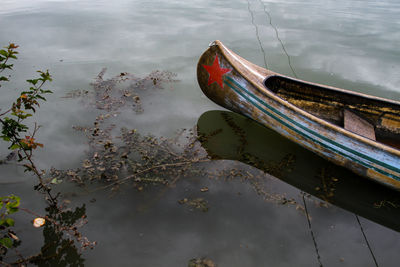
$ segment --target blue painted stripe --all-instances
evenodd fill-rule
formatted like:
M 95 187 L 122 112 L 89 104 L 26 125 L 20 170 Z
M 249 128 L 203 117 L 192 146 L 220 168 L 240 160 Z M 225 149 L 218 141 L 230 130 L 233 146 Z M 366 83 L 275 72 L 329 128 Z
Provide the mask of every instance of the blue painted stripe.
M 394 179 L 400 182 L 400 177 L 396 176 L 374 166 L 368 164 L 359 160 L 350 155 L 344 153 L 319 141 L 299 130 L 294 127 L 270 112 L 266 110 L 246 95 L 241 92 L 242 91 L 246 92 L 250 96 L 261 104 L 266 107 L 277 115 L 282 117 L 293 124 L 311 134 L 333 145 L 362 158 L 396 172 L 400 172 L 398 168 L 379 161 L 359 152 L 335 142 L 300 124 L 274 108 L 270 106 L 265 102 L 243 87 L 229 76 L 224 77 L 229 80 L 224 80 L 224 83 L 259 109 L 269 116 L 276 120 L 283 125 L 289 128 L 304 137 L 310 139 L 314 142 L 334 152 L 350 159 L 368 168 L 373 169 L 378 172 Z

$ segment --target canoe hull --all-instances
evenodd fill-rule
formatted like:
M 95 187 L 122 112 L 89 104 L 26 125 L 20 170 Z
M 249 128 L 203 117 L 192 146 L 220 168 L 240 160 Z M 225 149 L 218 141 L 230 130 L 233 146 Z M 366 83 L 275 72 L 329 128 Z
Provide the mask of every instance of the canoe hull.
M 400 190 L 400 173 L 399 166 L 400 160 L 399 153 L 386 149 L 386 146 L 371 144 L 372 142 L 344 131 L 295 107 L 277 96 L 272 91 L 265 89 L 264 80 L 278 74 L 255 65 L 241 58 L 228 49 L 220 42 L 216 40 L 201 57 L 198 64 L 197 73 L 199 85 L 206 96 L 218 104 L 228 109 L 246 116 L 270 128 L 289 139 L 333 162 L 349 169 L 362 176 L 367 177 L 396 189 Z M 217 80 L 222 77 L 222 82 Z

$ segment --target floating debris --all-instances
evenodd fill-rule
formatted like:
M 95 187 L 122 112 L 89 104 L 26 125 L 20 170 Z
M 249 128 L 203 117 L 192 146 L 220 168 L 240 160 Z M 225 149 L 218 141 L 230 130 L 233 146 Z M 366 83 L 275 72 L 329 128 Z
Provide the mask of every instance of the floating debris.
M 191 259 L 188 264 L 188 267 L 214 267 L 218 266 L 210 259 L 204 258 L 194 258 L 196 259 Z
M 100 110 L 111 111 L 115 111 L 127 105 L 131 105 L 132 109 L 139 113 L 143 111 L 140 97 L 138 94 L 139 91 L 149 89 L 163 89 L 163 84 L 167 83 L 176 82 L 176 74 L 166 71 L 154 71 L 142 78 L 136 76 L 136 75 L 125 72 L 108 79 L 103 78 L 107 68 L 103 68 L 92 83 L 93 91 L 85 90 L 74 90 L 67 93 L 63 98 L 80 98 L 88 105 Z M 124 86 L 121 85 L 125 82 Z
M 318 193 L 317 196 L 321 199 L 325 201 L 330 203 L 335 195 L 336 186 L 339 181 L 339 179 L 335 177 L 331 174 L 331 170 L 327 168 L 321 168 L 318 173 L 317 178 L 321 181 L 321 185 L 316 187 L 315 186 L 315 191 L 319 192 Z M 319 205 L 323 206 L 327 206 L 326 202 Z
M 39 218 L 35 218 L 33 221 L 33 225 L 35 228 L 39 228 L 43 226 L 44 226 L 44 225 L 46 221 L 44 218 L 42 218 L 38 217 Z
M 9 229 L 8 235 L 13 239 L 17 241 L 19 240 L 18 236 L 14 235 L 16 234 L 10 230 Z
M 185 204 L 192 208 L 192 209 L 196 209 L 200 210 L 204 212 L 207 212 L 209 209 L 208 203 L 205 199 L 201 198 L 197 198 L 191 199 L 185 198 L 178 201 L 178 203 L 182 205 Z
M 143 78 L 125 72 L 109 79 L 103 79 L 107 69 L 103 69 L 92 84 L 93 90 L 88 92 L 78 93 L 74 91 L 64 97 L 73 98 L 85 96 L 82 100 L 87 102 L 89 106 L 103 112 L 95 118 L 92 126 L 73 126 L 75 130 L 84 133 L 87 139 L 89 147 L 86 157 L 82 162 L 80 168 L 65 170 L 52 169 L 49 174 L 51 181 L 58 181 L 64 179 L 75 182 L 83 186 L 90 182 L 97 181 L 105 184 L 98 190 L 108 188 L 115 192 L 119 190 L 121 185 L 129 182 L 139 191 L 144 191 L 148 186 L 163 185 L 173 186 L 178 179 L 207 173 L 202 168 L 201 163 L 210 161 L 207 154 L 198 141 L 193 129 L 183 130 L 173 138 L 155 137 L 151 135 L 141 135 L 134 129 L 121 128 L 119 135 L 114 129 L 115 125 L 109 122 L 121 113 L 121 108 L 129 104 L 136 113 L 143 111 L 141 104 L 140 91 L 151 89 L 161 89 L 165 83 L 176 82 L 174 73 L 163 71 L 154 71 Z
M 160 89 L 166 83 L 175 82 L 175 74 L 168 72 L 154 71 L 142 79 L 128 73 L 122 73 L 109 79 L 103 79 L 107 69 L 103 69 L 92 84 L 93 91 L 72 94 L 65 97 L 80 96 L 86 96 L 82 100 L 86 101 L 91 107 L 101 111 L 91 126 L 73 126 L 75 130 L 85 134 L 89 147 L 80 168 L 65 170 L 52 169 L 49 174 L 51 180 L 57 181 L 66 179 L 83 186 L 96 181 L 102 183 L 96 190 L 110 189 L 114 193 L 120 190 L 122 184 L 129 183 L 139 192 L 146 191 L 146 187 L 163 186 L 174 186 L 178 180 L 187 177 L 197 177 L 222 178 L 228 181 L 233 179 L 240 178 L 242 182 L 249 182 L 258 194 L 262 195 L 264 199 L 284 205 L 298 205 L 293 199 L 281 194 L 271 193 L 268 186 L 265 172 L 278 177 L 292 169 L 295 158 L 292 154 L 286 156 L 277 162 L 265 162 L 245 152 L 247 141 L 245 131 L 233 120 L 229 114 L 224 114 L 223 118 L 239 139 L 241 145 L 237 152 L 242 161 L 257 168 L 232 168 L 230 164 L 222 170 L 212 171 L 212 159 L 202 146 L 202 143 L 222 132 L 222 129 L 217 129 L 206 136 L 197 136 L 197 129 L 182 129 L 173 138 L 157 137 L 150 135 L 142 135 L 135 129 L 122 128 L 118 134 L 115 130 L 115 125 L 110 121 L 120 114 L 122 108 L 130 105 L 135 113 L 142 112 L 140 91 L 150 89 Z M 182 199 L 179 203 L 187 205 L 194 209 L 208 211 L 208 204 L 203 198 L 196 199 Z M 204 187 L 199 190 L 204 193 L 209 191 L 209 187 Z
M 400 208 L 400 204 L 398 204 L 394 201 L 384 200 L 381 201 L 376 203 L 374 203 L 374 208 L 380 208 L 384 207 L 388 209 L 396 209 Z

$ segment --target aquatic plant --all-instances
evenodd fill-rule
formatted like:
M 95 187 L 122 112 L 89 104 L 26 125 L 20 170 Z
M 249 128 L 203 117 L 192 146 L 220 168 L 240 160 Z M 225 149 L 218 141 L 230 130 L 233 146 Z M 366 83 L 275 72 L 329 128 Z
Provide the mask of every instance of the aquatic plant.
M 149 90 L 162 89 L 165 84 L 176 82 L 174 73 L 163 71 L 154 71 L 141 79 L 132 74 L 123 73 L 108 79 L 102 78 L 107 70 L 103 69 L 92 84 L 93 90 L 82 93 L 75 91 L 67 93 L 66 98 L 81 98 L 87 105 L 103 112 L 96 117 L 92 127 L 84 126 L 73 126 L 74 129 L 84 133 L 87 139 L 89 147 L 86 157 L 83 161 L 80 168 L 65 170 L 51 169 L 50 176 L 54 179 L 64 179 L 75 182 L 83 186 L 88 182 L 97 181 L 107 184 L 97 189 L 104 189 L 109 188 L 113 191 L 117 191 L 123 183 L 131 182 L 136 189 L 141 191 L 150 185 L 172 185 L 180 178 L 200 173 L 201 168 L 193 168 L 193 164 L 199 164 L 210 161 L 206 154 L 199 144 L 193 130 L 183 130 L 173 138 L 157 137 L 150 135 L 142 135 L 135 129 L 121 128 L 118 136 L 113 133 L 115 125 L 109 122 L 111 118 L 115 119 L 122 107 L 130 107 L 133 112 L 138 113 L 143 111 L 139 93 L 143 90 Z M 177 139 L 185 139 L 185 143 L 179 143 Z
M 169 72 L 155 71 L 142 78 L 128 73 L 122 73 L 108 79 L 104 79 L 105 69 L 103 69 L 92 84 L 92 90 L 75 90 L 67 93 L 64 97 L 68 98 L 79 99 L 85 103 L 88 108 L 93 108 L 103 112 L 94 119 L 93 126 L 73 126 L 76 131 L 84 133 L 87 139 L 88 147 L 85 158 L 79 168 L 64 170 L 51 169 L 49 174 L 52 179 L 72 181 L 86 188 L 91 183 L 96 182 L 102 184 L 94 189 L 85 188 L 87 192 L 109 189 L 115 193 L 121 189 L 121 185 L 129 183 L 138 191 L 142 191 L 149 187 L 160 186 L 167 187 L 174 186 L 178 180 L 189 177 L 198 176 L 213 179 L 222 179 L 229 180 L 237 178 L 252 185 L 256 193 L 263 196 L 265 200 L 271 201 L 281 204 L 301 206 L 291 198 L 287 198 L 285 194 L 273 193 L 268 190 L 268 173 L 280 177 L 284 172 L 289 172 L 295 160 L 293 155 L 288 155 L 278 162 L 266 162 L 254 156 L 244 152 L 247 141 L 243 131 L 229 115 L 224 114 L 224 119 L 235 134 L 239 137 L 240 145 L 238 151 L 241 159 L 244 163 L 257 167 L 252 169 L 228 166 L 220 168 L 215 156 L 210 154 L 201 145 L 222 132 L 220 128 L 207 135 L 199 134 L 196 128 L 179 130 L 176 135 L 170 138 L 141 134 L 135 129 L 122 128 L 117 132 L 112 122 L 120 113 L 122 108 L 129 108 L 134 112 L 144 112 L 140 102 L 142 90 L 152 90 L 161 89 L 166 85 L 176 81 L 176 75 Z M 205 199 L 187 197 L 177 201 L 192 208 L 207 211 L 209 207 Z
M 12 194 L 6 196 L 0 197 L 0 264 L 7 266 L 16 265 L 21 266 L 27 263 L 40 260 L 44 254 L 43 251 L 37 255 L 33 256 L 21 255 L 16 248 L 20 245 L 22 241 L 11 228 L 15 226 L 15 221 L 10 215 L 19 211 L 23 211 L 36 217 L 33 224 L 34 228 L 44 226 L 45 233 L 50 227 L 58 238 L 70 244 L 74 243 L 74 239 L 80 243 L 82 248 L 93 247 L 94 243 L 91 242 L 78 231 L 78 227 L 84 223 L 84 218 L 83 216 L 67 223 L 61 219 L 71 217 L 65 206 L 59 205 L 58 200 L 59 195 L 52 192 L 51 184 L 57 183 L 57 180 L 46 180 L 44 177 L 44 171 L 38 169 L 33 159 L 33 154 L 36 148 L 43 148 L 43 144 L 36 141 L 36 133 L 40 127 L 35 122 L 33 127 L 28 126 L 26 120 L 33 115 L 40 106 L 40 101 L 46 101 L 45 95 L 53 92 L 44 88 L 45 83 L 53 81 L 47 69 L 46 71 L 38 71 L 39 77 L 35 79 L 28 79 L 29 88 L 20 92 L 16 100 L 12 102 L 9 108 L 0 113 L 1 133 L 0 138 L 9 144 L 8 149 L 12 151 L 5 159 L 0 161 L 1 164 L 7 164 L 17 157 L 19 165 L 23 166 L 26 172 L 30 172 L 36 177 L 38 184 L 33 188 L 37 191 L 41 192 L 48 207 L 46 216 L 42 216 L 32 211 L 21 206 L 21 198 Z M 12 59 L 17 59 L 17 45 L 12 43 L 0 51 L 0 74 L 7 70 L 13 70 L 13 65 L 8 62 Z M 5 262 L 5 257 L 11 249 L 20 259 L 10 263 Z M 5 82 L 9 81 L 10 75 L 8 76 L 0 76 L 0 81 Z
M 206 258 L 193 258 L 195 259 L 191 259 L 188 264 L 188 267 L 214 267 L 218 266 L 210 259 Z

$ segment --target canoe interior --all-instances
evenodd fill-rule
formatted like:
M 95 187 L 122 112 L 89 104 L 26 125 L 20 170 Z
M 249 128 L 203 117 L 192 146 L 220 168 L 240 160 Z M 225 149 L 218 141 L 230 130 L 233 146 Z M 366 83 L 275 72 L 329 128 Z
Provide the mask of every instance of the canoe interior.
M 288 78 L 279 76 L 271 76 L 266 79 L 264 83 L 267 88 L 283 99 L 296 106 L 322 119 L 341 127 L 345 127 L 345 114 L 352 114 L 365 124 L 365 129 L 360 129 L 360 133 L 346 127 L 346 129 L 374 140 L 400 150 L 400 105 L 394 102 L 389 102 L 379 99 L 366 97 L 343 90 L 336 90 L 333 88 L 327 88 L 312 84 L 302 82 Z M 375 134 L 371 136 L 371 130 L 367 128 L 372 128 Z M 368 132 L 368 135 L 363 134 L 363 131 Z

